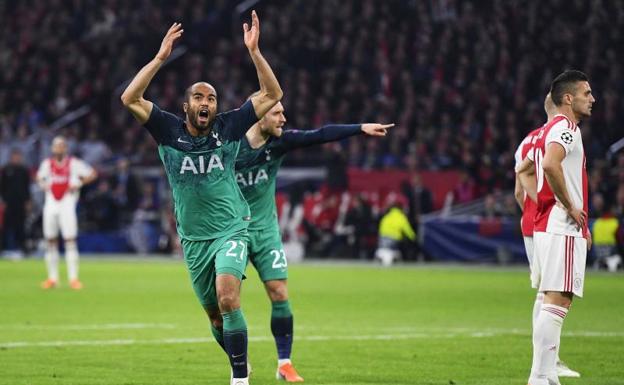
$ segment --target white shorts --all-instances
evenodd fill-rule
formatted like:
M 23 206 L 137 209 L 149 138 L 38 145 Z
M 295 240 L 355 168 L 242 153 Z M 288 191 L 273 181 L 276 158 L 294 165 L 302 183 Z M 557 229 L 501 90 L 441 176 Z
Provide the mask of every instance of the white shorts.
M 54 239 L 59 237 L 59 231 L 63 239 L 76 239 L 78 231 L 76 209 L 75 203 L 71 200 L 65 200 L 65 199 L 59 202 L 54 202 L 54 204 L 45 204 L 43 211 L 43 234 L 45 239 Z
M 533 237 L 525 236 L 523 236 L 524 244 L 527 258 L 529 265 L 530 271 L 532 271 L 533 258 L 534 254 L 534 246 Z
M 535 232 L 533 237 L 534 245 L 534 256 L 531 271 L 532 286 L 540 292 L 552 291 L 559 292 L 570 292 L 579 297 L 583 296 L 584 277 L 587 252 L 587 243 L 586 238 L 541 232 Z

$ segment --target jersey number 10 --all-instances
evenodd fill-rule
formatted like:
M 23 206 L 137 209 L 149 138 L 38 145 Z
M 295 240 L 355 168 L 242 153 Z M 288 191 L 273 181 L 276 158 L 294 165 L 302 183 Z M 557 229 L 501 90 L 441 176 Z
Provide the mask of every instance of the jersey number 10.
M 542 190 L 544 183 L 544 173 L 543 169 L 541 165 L 543 159 L 543 155 L 541 151 L 539 149 L 535 149 L 534 152 L 535 165 L 535 169 L 537 181 L 537 192 L 540 192 Z

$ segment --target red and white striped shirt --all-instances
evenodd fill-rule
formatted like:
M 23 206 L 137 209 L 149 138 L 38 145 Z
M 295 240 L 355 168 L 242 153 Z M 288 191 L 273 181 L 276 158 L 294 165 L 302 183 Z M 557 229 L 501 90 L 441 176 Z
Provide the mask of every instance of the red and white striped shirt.
M 524 194 L 523 209 L 521 220 L 521 225 L 522 235 L 526 237 L 532 237 L 535 217 L 537 210 L 537 204 L 530 199 L 527 193 Z M 530 132 L 519 145 L 515 153 L 515 164 L 516 169 L 528 155 L 528 153 L 532 150 L 537 138 L 537 135 L 545 125 Z
M 588 209 L 588 188 L 585 156 L 581 133 L 579 127 L 563 115 L 557 115 L 541 129 L 537 135 L 533 151 L 529 151 L 528 156 L 535 164 L 538 198 L 534 227 L 534 231 L 581 237 L 586 236 L 587 226 L 583 229 L 579 229 L 575 222 L 571 219 L 549 186 L 544 175 L 542 164 L 548 144 L 555 142 L 561 145 L 565 150 L 566 155 L 562 162 L 565 183 L 572 205 L 577 208 L 582 208 L 586 213 Z
M 43 161 L 40 166 L 37 173 L 37 178 L 43 180 L 46 185 L 49 186 L 46 190 L 46 204 L 55 202 L 59 202 L 63 200 L 67 197 L 78 200 L 78 192 L 69 193 L 70 187 L 80 186 L 80 177 L 85 177 L 93 172 L 93 168 L 80 159 L 70 156 L 66 156 L 61 162 L 57 162 L 54 158 L 48 158 Z

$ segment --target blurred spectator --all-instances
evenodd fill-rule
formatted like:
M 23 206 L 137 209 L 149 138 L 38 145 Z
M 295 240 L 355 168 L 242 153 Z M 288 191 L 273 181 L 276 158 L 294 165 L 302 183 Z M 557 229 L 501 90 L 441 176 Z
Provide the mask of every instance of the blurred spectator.
M 3 227 L 2 248 L 5 250 L 13 250 L 17 252 L 16 256 L 21 256 L 25 251 L 25 223 L 27 212 L 30 206 L 30 186 L 31 180 L 29 170 L 24 164 L 23 153 L 18 149 L 12 149 L 9 162 L 3 169 L 0 174 L 0 188 L 1 196 L 5 206 L 4 211 Z
M 305 187 L 301 183 L 297 183 L 291 186 L 288 197 L 284 199 L 283 195 L 279 195 L 275 198 L 281 198 L 278 202 L 280 232 L 282 236 L 285 253 L 289 261 L 301 261 L 305 255 L 305 250 L 304 243 L 306 239 L 303 229 L 304 215 L 304 207 L 303 203 Z
M 620 218 L 624 218 L 624 183 L 621 183 L 618 187 L 616 191 L 615 203 L 615 207 L 614 214 L 618 217 Z
M 597 267 L 603 264 L 606 265 L 609 271 L 615 271 L 622 261 L 621 256 L 617 252 L 617 235 L 620 224 L 617 218 L 612 215 L 611 210 L 604 210 L 603 214 L 594 221 L 591 229 L 593 241 L 594 266 Z
M 334 238 L 334 230 L 339 214 L 340 196 L 335 194 L 318 195 L 318 200 L 312 210 L 310 220 L 304 220 L 303 224 L 308 236 L 306 247 L 306 253 L 312 253 L 324 258 L 328 257 L 335 245 Z
M 326 149 L 324 158 L 326 163 L 327 174 L 326 179 L 327 187 L 330 193 L 338 194 L 348 189 L 349 183 L 347 171 L 347 161 L 345 154 L 340 145 L 340 143 L 332 142 L 334 143 L 328 143 L 323 147 Z
M 351 247 L 353 257 L 361 259 L 372 259 L 374 251 L 374 243 L 376 239 L 377 222 L 373 215 L 371 206 L 360 193 L 354 197 L 352 206 L 347 212 L 344 223 L 347 229 L 349 235 L 348 239 L 348 243 Z
M 88 163 L 97 168 L 101 167 L 104 162 L 110 158 L 112 154 L 110 148 L 106 144 L 106 143 L 99 138 L 97 128 L 94 127 L 89 130 L 86 138 L 79 145 L 79 149 L 83 159 Z
M 483 213 L 480 215 L 485 219 L 491 219 L 495 218 L 500 217 L 500 208 L 499 203 L 493 194 L 489 194 L 485 196 L 484 203 Z
M 521 213 L 518 206 L 513 194 L 505 194 L 503 200 L 503 204 L 501 208 L 501 215 L 508 217 L 520 217 Z
M 117 202 L 114 198 L 109 181 L 105 179 L 101 179 L 97 184 L 96 190 L 90 194 L 87 205 L 88 207 L 87 215 L 88 219 L 96 225 L 95 230 L 100 231 L 112 231 L 119 228 L 119 207 Z
M 134 212 L 137 208 L 141 197 L 141 186 L 139 178 L 130 170 L 128 158 L 121 157 L 116 162 L 114 171 L 109 178 L 112 194 L 117 204 L 122 211 L 122 220 L 124 223 L 129 222 Z
M 159 204 L 154 183 L 150 182 L 144 182 L 143 187 L 142 196 L 137 209 L 134 213 L 132 222 L 129 229 L 129 242 L 136 252 L 140 254 L 146 254 L 154 251 L 158 248 L 159 240 L 160 219 Z
M 605 200 L 603 196 L 600 192 L 596 192 L 592 195 L 591 200 L 589 203 L 589 216 L 593 218 L 598 218 L 602 216 L 605 212 Z
M 473 178 L 469 174 L 465 169 L 460 172 L 459 180 L 457 185 L 453 191 L 453 200 L 455 204 L 467 203 L 477 198 L 477 186 Z
M 171 200 L 168 200 L 166 204 L 161 211 L 161 226 L 163 231 L 163 235 L 167 244 L 163 246 L 161 240 L 159 247 L 168 250 L 175 259 L 183 259 L 183 252 L 176 226 L 176 222 L 173 207 Z
M 408 217 L 413 228 L 418 228 L 420 215 L 429 214 L 433 209 L 433 200 L 431 191 L 425 187 L 419 174 L 414 174 L 411 179 L 411 184 L 407 182 L 404 182 L 401 187 L 401 191 L 408 201 Z
M 381 217 L 379 225 L 379 239 L 378 247 L 374 256 L 380 260 L 384 266 L 389 266 L 396 260 L 405 257 L 405 249 L 415 244 L 416 238 L 416 234 L 403 210 L 403 204 L 398 200 L 391 199 L 388 211 Z

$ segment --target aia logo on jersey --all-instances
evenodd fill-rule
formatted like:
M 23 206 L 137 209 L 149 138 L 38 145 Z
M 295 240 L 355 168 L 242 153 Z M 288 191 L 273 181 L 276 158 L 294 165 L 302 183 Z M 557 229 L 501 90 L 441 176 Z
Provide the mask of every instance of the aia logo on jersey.
M 211 173 L 215 168 L 224 171 L 224 167 L 220 158 L 217 154 L 212 154 L 206 163 L 204 155 L 199 155 L 195 162 L 191 157 L 187 156 L 184 157 L 180 170 L 180 174 L 185 174 L 185 172 L 191 172 L 195 175 L 200 174 Z
M 563 132 L 561 135 L 561 140 L 566 144 L 571 144 L 573 141 L 573 136 L 571 133 L 567 132 Z
M 267 173 L 262 167 L 254 175 L 254 171 L 250 171 L 245 174 L 241 173 L 236 173 L 236 178 L 237 182 L 240 186 L 245 187 L 256 185 L 262 182 L 268 182 L 269 178 Z

